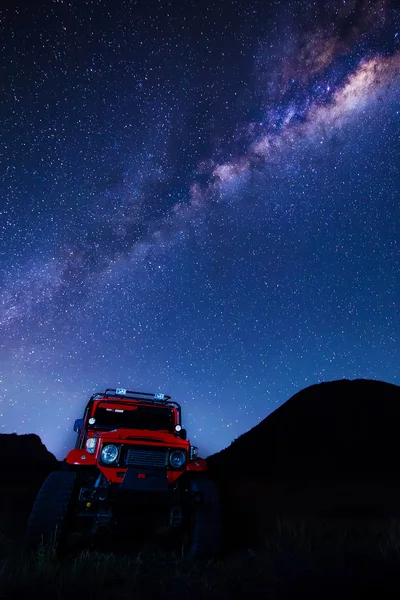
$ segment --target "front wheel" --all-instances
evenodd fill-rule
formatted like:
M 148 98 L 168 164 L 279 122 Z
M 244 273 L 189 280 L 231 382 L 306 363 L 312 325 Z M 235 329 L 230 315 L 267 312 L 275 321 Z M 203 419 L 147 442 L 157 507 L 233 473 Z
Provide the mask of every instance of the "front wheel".
M 59 551 L 65 539 L 67 520 L 76 482 L 76 473 L 65 471 L 56 471 L 49 474 L 39 491 L 31 511 L 27 526 L 25 537 L 25 547 L 30 550 L 36 550 L 40 543 L 46 544 L 50 542 L 54 543 L 55 548 Z
M 190 508 L 188 519 L 188 523 L 184 537 L 183 552 L 184 556 L 191 560 L 207 558 L 212 558 L 218 555 L 221 549 L 222 539 L 222 533 L 221 510 L 218 492 L 216 485 L 212 481 L 207 478 L 195 478 L 190 483 L 190 489 L 194 496 L 194 500 Z

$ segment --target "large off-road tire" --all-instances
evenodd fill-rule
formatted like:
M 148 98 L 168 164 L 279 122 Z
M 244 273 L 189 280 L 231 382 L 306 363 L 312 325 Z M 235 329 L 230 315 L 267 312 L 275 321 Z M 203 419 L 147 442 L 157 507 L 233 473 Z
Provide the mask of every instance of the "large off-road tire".
M 67 523 L 76 482 L 76 473 L 64 471 L 56 471 L 49 474 L 39 491 L 31 511 L 26 530 L 25 539 L 25 547 L 30 550 L 36 550 L 41 543 L 47 544 L 49 543 L 53 544 L 56 551 L 59 553 L 65 540 Z
M 218 555 L 221 549 L 222 541 L 222 528 L 221 509 L 217 487 L 214 482 L 205 477 L 191 479 L 189 486 L 191 492 L 201 497 L 200 501 L 194 501 L 190 508 L 187 526 L 184 537 L 183 550 L 184 556 L 190 560 L 212 558 Z

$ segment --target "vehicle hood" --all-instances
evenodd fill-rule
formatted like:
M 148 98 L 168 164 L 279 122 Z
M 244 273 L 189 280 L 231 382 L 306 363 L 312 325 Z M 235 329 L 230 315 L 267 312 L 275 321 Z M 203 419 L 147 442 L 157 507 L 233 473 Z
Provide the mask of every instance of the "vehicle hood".
M 115 442 L 119 443 L 123 442 L 135 444 L 135 443 L 154 444 L 187 448 L 190 444 L 189 440 L 184 440 L 171 433 L 162 433 L 158 431 L 142 430 L 133 432 L 131 429 L 120 429 L 112 431 L 99 431 L 97 437 L 103 442 Z

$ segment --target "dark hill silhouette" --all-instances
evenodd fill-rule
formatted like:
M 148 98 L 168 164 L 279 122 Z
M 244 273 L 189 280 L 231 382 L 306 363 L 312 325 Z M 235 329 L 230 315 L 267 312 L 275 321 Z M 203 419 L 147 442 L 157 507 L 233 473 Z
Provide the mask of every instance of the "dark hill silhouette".
M 245 531 L 254 531 L 261 526 L 261 521 L 277 515 L 343 515 L 358 516 L 363 514 L 386 515 L 400 512 L 400 475 L 399 452 L 400 414 L 400 387 L 380 381 L 359 379 L 333 381 L 310 386 L 297 393 L 252 429 L 238 438 L 227 448 L 207 458 L 210 472 L 219 485 L 223 499 L 228 531 L 242 523 Z
M 33 467 L 47 466 L 50 464 L 57 464 L 58 462 L 54 455 L 48 451 L 38 435 L 34 434 L 26 434 L 18 435 L 16 432 L 11 434 L 0 434 L 0 467 L 2 472 L 8 469 L 12 470 L 16 467 L 23 466 L 24 470 L 27 466 Z
M 53 454 L 48 451 L 38 435 L 34 434 L 19 435 L 13 432 L 12 434 L 0 434 L 0 471 L 2 479 L 2 491 L 0 503 L 0 510 L 4 513 L 20 517 L 14 520 L 22 527 L 38 491 L 42 483 L 50 472 L 59 468 L 60 464 Z
M 358 379 L 353 381 L 341 380 L 313 385 L 297 393 L 252 429 L 238 438 L 227 448 L 207 458 L 209 466 L 229 476 L 237 474 L 238 467 L 254 478 L 264 478 L 268 476 L 302 478 L 306 476 L 329 478 L 334 474 L 395 474 L 399 472 L 400 386 L 378 381 Z

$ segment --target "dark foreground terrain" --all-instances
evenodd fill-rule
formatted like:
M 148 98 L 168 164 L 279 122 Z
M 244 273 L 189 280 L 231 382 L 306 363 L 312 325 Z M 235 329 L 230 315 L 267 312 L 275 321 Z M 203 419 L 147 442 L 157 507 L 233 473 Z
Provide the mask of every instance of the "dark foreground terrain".
M 35 598 L 49 599 L 151 599 L 189 598 L 195 600 L 202 598 L 219 599 L 254 597 L 267 599 L 300 598 L 398 598 L 400 594 L 400 521 L 371 521 L 347 522 L 343 519 L 278 519 L 270 530 L 264 532 L 264 540 L 256 545 L 229 553 L 211 561 L 190 563 L 182 558 L 178 551 L 150 541 L 139 549 L 132 542 L 117 548 L 112 542 L 107 552 L 102 547 L 83 550 L 77 547 L 58 563 L 50 546 L 33 554 L 24 555 L 18 537 L 4 533 L 0 539 L 0 599 L 27 598 L 35 591 Z
M 400 479 L 398 471 L 398 435 L 400 420 L 400 387 L 382 382 L 362 380 L 351 381 L 343 380 L 309 387 L 295 395 L 250 431 L 242 435 L 224 450 L 208 458 L 211 475 L 219 487 L 223 506 L 225 544 L 221 555 L 213 560 L 190 563 L 181 556 L 180 546 L 167 538 L 141 542 L 131 539 L 120 540 L 102 539 L 86 548 L 81 538 L 72 539 L 65 557 L 57 562 L 51 545 L 31 555 L 23 551 L 22 542 L 26 519 L 37 490 L 47 473 L 61 465 L 44 447 L 37 436 L 1 435 L 3 489 L 0 519 L 0 598 L 23 598 L 31 596 L 50 599 L 157 598 L 223 599 L 253 596 L 259 598 L 400 598 Z

